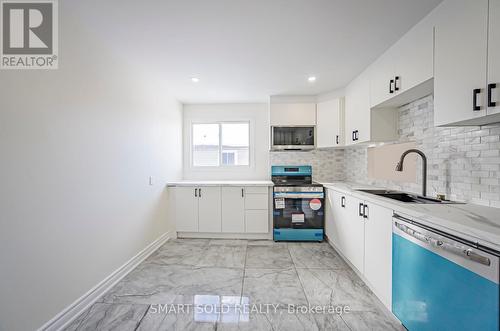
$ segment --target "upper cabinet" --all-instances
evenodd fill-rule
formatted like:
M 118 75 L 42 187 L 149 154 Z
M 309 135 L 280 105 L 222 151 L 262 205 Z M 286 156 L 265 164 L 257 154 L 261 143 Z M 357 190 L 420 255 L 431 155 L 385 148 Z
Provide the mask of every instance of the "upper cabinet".
M 344 145 L 344 97 L 317 103 L 316 115 L 317 127 L 316 126 L 317 140 L 317 147 L 322 148 L 342 146 Z
M 439 5 L 439 16 L 435 29 L 435 73 L 434 86 L 435 90 L 434 113 L 434 120 L 436 126 L 457 125 L 482 125 L 500 121 L 499 98 L 498 85 L 500 81 L 500 53 L 499 49 L 500 23 L 500 0 L 492 0 L 458 1 L 448 0 Z
M 370 106 L 375 107 L 386 106 L 385 102 L 391 99 L 395 99 L 397 101 L 386 104 L 392 106 L 399 106 L 420 96 L 424 96 L 432 92 L 433 62 L 433 26 L 426 18 L 415 26 L 396 43 L 381 56 L 377 61 L 372 64 L 370 78 Z M 419 87 L 419 90 L 411 92 L 415 87 Z M 427 83 L 425 87 L 420 85 Z
M 488 101 L 488 114 L 496 114 L 500 113 L 500 0 L 489 0 L 489 13 L 488 52 L 488 70 L 487 74 L 488 82 L 487 91 L 489 100 Z
M 307 126 L 312 126 L 316 125 L 316 100 L 308 101 L 275 101 L 271 100 L 270 109 L 270 122 L 271 126 L 292 126 L 296 125 Z
M 370 70 L 363 73 L 354 80 L 347 86 L 345 96 L 345 145 L 351 145 L 361 143 L 391 141 L 397 139 L 398 135 L 397 130 L 397 109 L 392 108 L 371 110 L 370 105 Z

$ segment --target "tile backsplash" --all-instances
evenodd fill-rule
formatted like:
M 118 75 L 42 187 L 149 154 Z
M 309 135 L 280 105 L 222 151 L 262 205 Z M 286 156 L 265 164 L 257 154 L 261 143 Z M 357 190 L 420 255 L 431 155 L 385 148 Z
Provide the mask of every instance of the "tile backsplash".
M 428 159 L 428 196 L 434 196 L 438 193 L 445 194 L 449 199 L 458 200 L 494 207 L 500 207 L 500 124 L 478 127 L 452 127 L 448 128 L 434 127 L 433 118 L 433 96 L 428 96 L 400 108 L 399 123 L 399 142 L 414 141 L 419 149 L 425 153 Z M 417 193 L 421 193 L 421 161 L 417 159 L 417 183 L 406 183 L 369 179 L 367 173 L 367 148 L 347 148 L 344 153 L 345 158 L 344 177 L 347 181 L 370 184 Z
M 433 96 L 427 96 L 400 108 L 399 123 L 400 142 L 414 141 L 419 149 L 425 153 L 428 159 L 428 195 L 445 194 L 449 199 L 463 201 L 500 208 L 500 124 L 478 127 L 452 127 L 446 128 L 434 127 L 433 118 Z M 377 180 L 368 177 L 368 158 L 367 147 L 351 147 L 343 149 L 316 150 L 308 152 L 270 152 L 270 161 L 272 165 L 279 165 L 288 164 L 292 165 L 309 164 L 313 165 L 313 175 L 315 180 L 326 182 L 340 180 L 373 185 L 421 194 L 421 160 L 417 159 L 417 183 L 406 183 L 384 180 Z
M 331 149 L 327 150 L 299 151 L 288 152 L 274 151 L 270 153 L 270 161 L 271 165 L 311 165 L 313 169 L 313 179 L 317 181 L 328 182 L 344 179 L 344 150 Z

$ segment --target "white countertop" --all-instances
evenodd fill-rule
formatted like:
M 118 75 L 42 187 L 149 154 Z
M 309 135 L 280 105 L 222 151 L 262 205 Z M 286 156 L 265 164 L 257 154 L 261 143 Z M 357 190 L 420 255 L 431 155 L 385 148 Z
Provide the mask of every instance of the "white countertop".
M 322 183 L 326 188 L 330 188 L 347 194 L 351 194 L 361 197 L 367 201 L 392 209 L 404 216 L 408 216 L 416 221 L 445 232 L 447 232 L 494 249 L 500 252 L 500 209 L 471 204 L 426 204 L 406 203 L 391 199 L 363 192 L 356 191 L 356 189 L 386 189 L 361 184 L 345 182 L 333 182 L 331 183 Z
M 227 180 L 214 181 L 190 180 L 180 180 L 182 181 L 167 182 L 167 187 L 182 186 L 273 186 L 273 182 L 269 180 Z

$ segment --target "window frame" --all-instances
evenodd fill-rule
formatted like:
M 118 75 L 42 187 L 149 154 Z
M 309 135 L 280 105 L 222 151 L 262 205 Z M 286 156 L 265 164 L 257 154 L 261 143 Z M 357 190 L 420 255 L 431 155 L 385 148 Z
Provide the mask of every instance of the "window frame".
M 205 121 L 194 121 L 190 122 L 190 167 L 197 170 L 201 170 L 234 169 L 243 169 L 252 168 L 252 159 L 253 155 L 252 142 L 251 140 L 252 136 L 252 121 L 250 120 L 217 121 L 212 121 L 209 120 Z M 223 165 L 222 158 L 222 124 L 248 124 L 248 165 Z M 218 161 L 219 165 L 215 166 L 198 166 L 194 165 L 194 126 L 202 124 L 218 124 L 219 130 Z

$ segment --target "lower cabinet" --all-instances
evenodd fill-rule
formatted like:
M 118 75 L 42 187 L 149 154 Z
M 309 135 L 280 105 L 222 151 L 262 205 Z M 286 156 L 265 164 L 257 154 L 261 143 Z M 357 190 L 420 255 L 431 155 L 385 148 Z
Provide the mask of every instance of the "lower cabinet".
M 174 193 L 176 224 L 176 231 L 181 232 L 222 233 L 253 233 L 260 234 L 269 232 L 269 202 L 268 187 L 246 187 L 224 186 L 192 186 L 188 187 L 173 187 Z
M 267 233 L 269 230 L 268 214 L 268 210 L 245 210 L 245 232 L 250 233 Z
M 325 231 L 330 241 L 342 254 L 367 280 L 371 289 L 387 307 L 391 310 L 392 284 L 392 218 L 393 210 L 366 201 L 357 197 L 327 188 L 327 202 L 325 222 Z
M 222 232 L 230 233 L 245 232 L 245 206 L 244 187 L 222 187 Z
M 198 188 L 192 187 L 174 187 L 174 194 L 175 208 L 176 230 L 182 232 L 198 232 L 198 201 L 197 192 Z
M 221 232 L 221 187 L 175 187 L 175 204 L 176 226 L 177 231 L 182 232 Z
M 199 221 L 198 226 L 198 232 L 221 232 L 221 187 L 200 187 L 198 190 L 198 198 L 199 202 L 198 207 L 198 217 Z
M 364 274 L 371 286 L 373 291 L 386 306 L 391 310 L 392 286 L 392 220 L 393 210 L 370 203 L 366 203 L 365 239 L 364 242 Z

